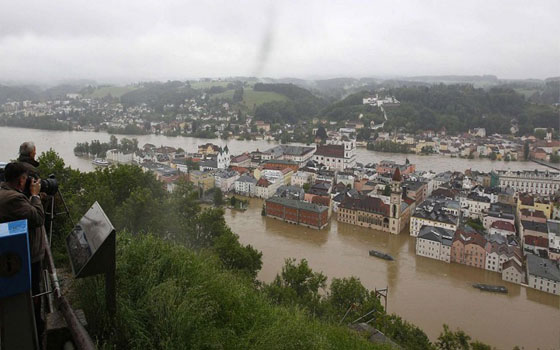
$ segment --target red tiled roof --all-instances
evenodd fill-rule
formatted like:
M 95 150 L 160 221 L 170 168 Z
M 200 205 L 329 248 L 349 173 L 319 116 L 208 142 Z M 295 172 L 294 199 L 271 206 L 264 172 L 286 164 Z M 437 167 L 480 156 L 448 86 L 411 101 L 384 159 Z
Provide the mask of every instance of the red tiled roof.
M 396 168 L 393 174 L 392 179 L 394 181 L 402 181 L 402 178 L 399 167 L 396 167 Z
M 250 159 L 250 156 L 247 154 L 245 153 L 238 156 L 235 156 L 231 158 L 231 162 L 237 163 Z
M 463 245 L 474 244 L 478 245 L 483 248 L 485 248 L 486 244 L 486 239 L 481 235 L 477 233 L 473 232 L 467 232 L 463 230 L 457 230 L 454 236 L 453 242 L 458 241 L 460 241 Z
M 524 240 L 525 244 L 539 247 L 544 248 L 548 248 L 548 239 L 543 237 L 540 237 L 528 235 L 524 237 Z
M 512 266 L 519 272 L 517 273 L 522 273 L 523 271 L 521 266 L 513 259 L 507 261 L 502 265 L 502 269 L 504 270 Z
M 359 198 L 355 199 L 355 198 L 346 197 L 339 206 L 340 207 L 347 209 L 359 210 L 368 212 L 377 213 L 388 217 L 390 211 L 390 207 L 384 203 L 381 199 L 373 197 L 365 196 L 367 197 Z
M 330 204 L 330 198 L 317 195 L 316 195 L 312 197 L 311 203 L 322 205 L 325 206 L 329 206 Z
M 523 205 L 532 206 L 534 205 L 534 199 L 532 196 L 528 195 L 520 195 L 519 199 L 520 201 Z
M 415 201 L 415 200 L 409 197 L 404 197 L 403 200 L 409 205 L 413 204 Z
M 257 182 L 256 186 L 263 187 L 269 187 L 271 184 L 266 178 L 262 177 L 257 181 Z
M 432 192 L 432 196 L 441 196 L 446 197 L 453 198 L 457 196 L 458 192 L 454 190 L 445 188 L 438 188 Z
M 541 211 L 540 210 L 536 210 L 522 209 L 520 213 L 524 216 L 541 218 L 546 219 L 546 218 L 545 214 Z
M 492 223 L 491 227 L 494 228 L 502 230 L 505 230 L 516 233 L 515 232 L 515 226 L 511 223 L 506 221 L 498 220 Z
M 340 158 L 344 158 L 344 145 L 319 145 L 316 150 L 315 155 L 325 156 L 332 157 Z
M 248 169 L 244 167 L 234 166 L 233 166 L 228 167 L 232 170 L 236 171 L 241 174 L 245 173 L 249 173 L 250 172 L 249 169 Z
M 283 168 L 281 171 L 284 175 L 292 171 L 294 171 L 290 168 Z

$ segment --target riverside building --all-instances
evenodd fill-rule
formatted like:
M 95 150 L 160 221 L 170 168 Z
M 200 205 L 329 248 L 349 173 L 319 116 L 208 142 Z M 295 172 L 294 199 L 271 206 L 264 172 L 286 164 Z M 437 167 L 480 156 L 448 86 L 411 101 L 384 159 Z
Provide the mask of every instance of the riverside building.
M 329 140 L 327 145 L 318 145 L 313 158 L 317 162 L 323 164 L 332 170 L 342 171 L 346 169 L 355 167 L 356 163 L 356 145 L 355 140 L 340 141 L 338 140 Z
M 387 204 L 382 198 L 377 197 L 363 196 L 358 198 L 346 197 L 338 206 L 337 221 L 369 228 L 394 234 L 399 234 L 409 223 L 411 213 L 414 209 L 414 200 L 407 198 L 403 198 L 401 186 L 402 178 L 398 167 L 392 177 L 390 198 Z
M 460 217 L 460 207 L 457 201 L 440 198 L 428 198 L 417 207 L 410 220 L 410 235 L 416 237 L 417 237 L 420 231 L 423 226 L 430 226 L 437 227 L 454 231 L 457 229 Z
M 560 296 L 560 266 L 558 262 L 536 256 L 531 254 L 527 256 L 527 260 L 526 264 L 527 274 L 528 286 L 535 289 Z
M 328 225 L 328 207 L 294 199 L 278 197 L 272 197 L 266 200 L 266 208 L 265 210 L 266 216 L 272 217 L 289 223 L 297 224 L 316 229 L 322 229 Z
M 560 189 L 560 173 L 556 172 L 542 171 L 522 171 L 500 170 L 497 171 L 499 178 L 499 187 L 502 189 L 509 187 L 518 192 L 546 195 L 552 195 Z
M 432 226 L 423 226 L 418 235 L 416 242 L 416 254 L 422 256 L 438 260 L 444 261 L 448 263 L 450 262 L 452 244 L 454 235 L 454 231 Z

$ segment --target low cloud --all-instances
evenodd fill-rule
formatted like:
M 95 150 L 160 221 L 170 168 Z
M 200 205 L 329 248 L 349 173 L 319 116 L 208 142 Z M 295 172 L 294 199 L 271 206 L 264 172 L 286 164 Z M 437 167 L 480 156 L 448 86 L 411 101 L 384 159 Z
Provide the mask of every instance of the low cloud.
M 520 1 L 419 2 L 413 1 L 377 2 L 355 1 L 334 2 L 314 1 L 307 2 L 217 1 L 207 3 L 176 1 L 81 1 L 61 0 L 54 2 L 36 0 L 4 3 L 0 19 L 0 79 L 46 82 L 67 79 L 94 79 L 101 82 L 119 82 L 247 75 L 309 77 L 457 74 L 495 74 L 503 78 L 543 78 L 560 74 L 560 22 L 556 16 L 560 11 L 560 1 L 540 1 L 530 4 Z

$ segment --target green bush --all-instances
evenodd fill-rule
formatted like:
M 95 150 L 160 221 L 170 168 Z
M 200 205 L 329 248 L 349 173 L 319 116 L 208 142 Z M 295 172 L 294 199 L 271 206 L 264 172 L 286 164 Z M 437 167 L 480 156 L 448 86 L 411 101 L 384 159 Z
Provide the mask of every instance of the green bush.
M 252 281 L 243 275 L 223 270 L 215 256 L 205 253 L 197 253 L 185 247 L 173 244 L 153 235 L 133 236 L 127 233 L 120 233 L 117 242 L 117 312 L 113 319 L 105 313 L 103 284 L 101 279 L 93 278 L 82 280 L 77 289 L 77 302 L 87 315 L 91 333 L 98 339 L 100 347 L 109 348 L 146 349 L 382 349 L 344 327 L 335 326 L 310 318 L 298 308 L 273 305 L 266 297 L 255 288 Z

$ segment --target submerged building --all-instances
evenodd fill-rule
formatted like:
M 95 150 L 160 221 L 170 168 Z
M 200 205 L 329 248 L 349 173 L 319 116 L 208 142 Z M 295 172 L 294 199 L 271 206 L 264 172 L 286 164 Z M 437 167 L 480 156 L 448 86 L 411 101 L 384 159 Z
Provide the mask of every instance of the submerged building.
M 317 229 L 322 229 L 328 225 L 329 212 L 328 207 L 295 199 L 279 197 L 271 197 L 266 200 L 265 212 L 267 216 L 287 222 L 304 226 Z
M 409 225 L 411 213 L 414 209 L 414 200 L 407 198 L 403 198 L 401 186 L 402 178 L 398 167 L 392 176 L 390 198 L 388 203 L 381 198 L 377 197 L 363 196 L 357 198 L 349 197 L 344 198 L 338 206 L 337 221 L 360 226 L 391 233 L 398 234 Z

